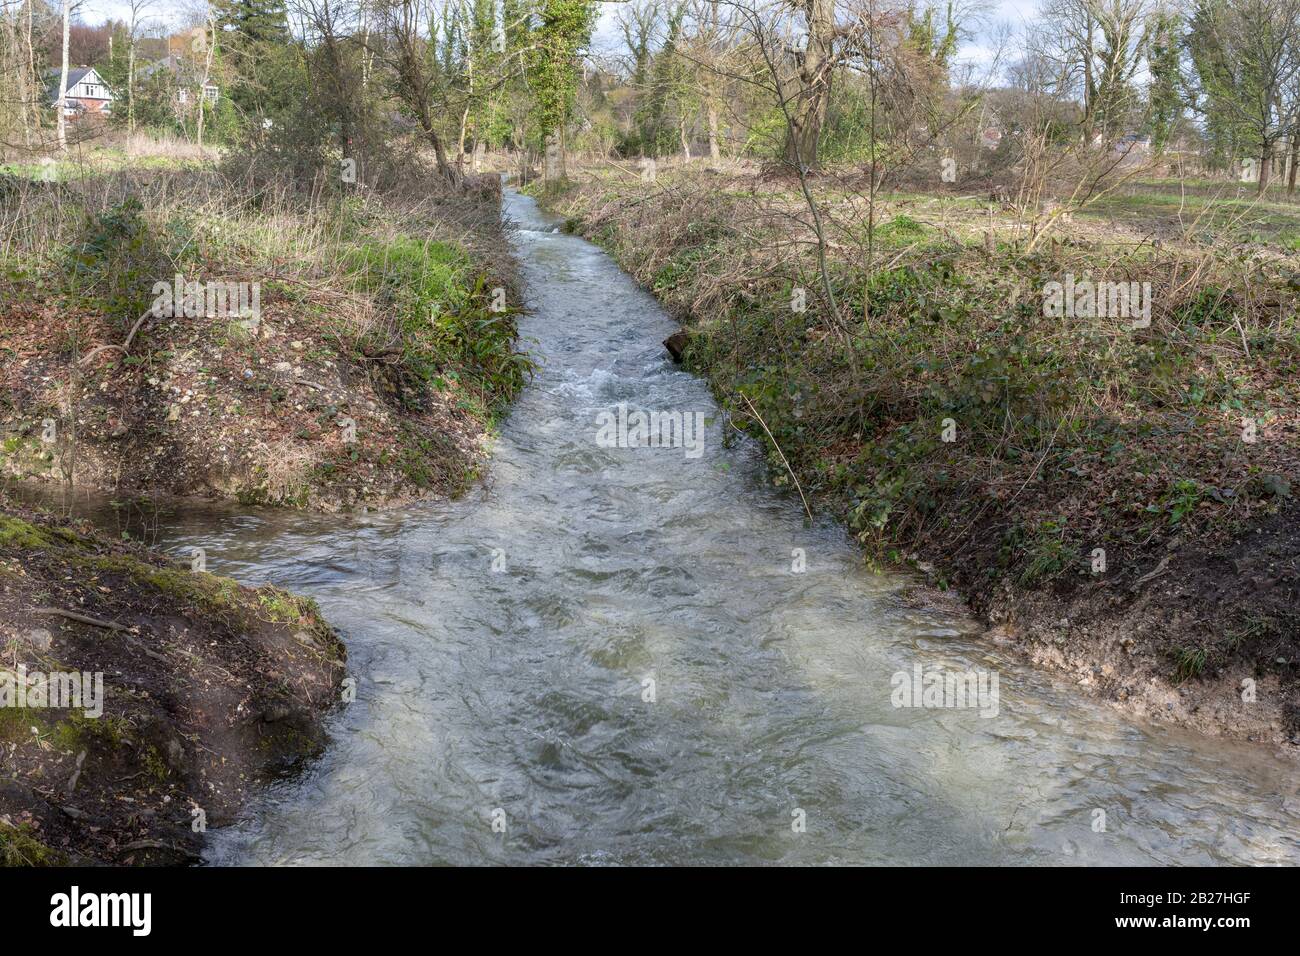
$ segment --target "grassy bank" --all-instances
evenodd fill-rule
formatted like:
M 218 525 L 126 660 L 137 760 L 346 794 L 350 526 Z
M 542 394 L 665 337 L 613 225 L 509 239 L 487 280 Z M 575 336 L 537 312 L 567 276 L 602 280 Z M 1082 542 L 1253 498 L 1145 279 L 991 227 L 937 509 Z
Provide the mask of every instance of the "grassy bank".
M 346 653 L 312 603 L 271 587 L 254 588 L 170 562 L 157 552 L 98 535 L 87 525 L 51 518 L 0 499 L 0 694 L 0 746 L 6 771 L 0 782 L 0 865 L 58 865 L 67 863 L 172 864 L 197 859 L 207 827 L 228 823 L 243 806 L 250 790 L 316 754 L 325 743 L 321 719 L 340 699 Z M 103 683 L 95 707 L 54 707 L 55 700 L 14 697 L 20 679 L 72 674 L 96 674 Z
M 686 364 L 707 377 L 736 420 L 764 442 L 769 428 L 774 482 L 797 482 L 809 499 L 841 516 L 877 562 L 908 562 L 954 588 L 1025 652 L 1130 709 L 1208 730 L 1276 742 L 1300 739 L 1300 526 L 1293 491 L 1300 476 L 1300 328 L 1295 317 L 1300 264 L 1292 248 L 1295 229 L 1271 222 L 1283 207 L 1231 211 L 1232 229 L 1197 212 L 1153 219 L 1142 196 L 1057 223 L 1051 233 L 1007 207 L 953 194 L 878 196 L 873 208 L 857 184 L 825 178 L 816 183 L 820 224 L 811 217 L 796 183 L 694 167 L 644 182 L 608 167 L 544 201 L 605 248 L 687 323 Z M 1150 315 L 1053 316 L 1043 290 L 1071 279 L 1149 284 Z M 1273 225 L 1263 232 L 1248 227 L 1256 213 Z
M 471 191 L 450 190 L 414 159 L 377 190 L 326 178 L 305 184 L 249 166 L 109 170 L 51 181 L 12 175 L 0 179 L 0 284 L 4 313 L 0 321 L 0 430 L 0 469 L 5 475 L 109 492 L 197 495 L 330 510 L 387 504 L 460 491 L 480 472 L 492 423 L 527 378 L 529 363 L 515 349 L 516 290 L 493 182 Z M 213 289 L 240 290 L 243 312 L 211 298 Z

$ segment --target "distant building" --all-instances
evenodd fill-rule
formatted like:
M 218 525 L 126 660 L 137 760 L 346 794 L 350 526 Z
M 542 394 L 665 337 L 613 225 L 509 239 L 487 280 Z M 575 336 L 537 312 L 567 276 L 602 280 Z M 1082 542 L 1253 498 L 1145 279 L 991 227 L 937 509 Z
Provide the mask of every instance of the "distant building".
M 1152 143 L 1151 137 L 1144 134 L 1129 134 L 1120 138 L 1116 143 L 1114 148 L 1119 152 L 1126 153 L 1134 151 L 1143 152 L 1151 151 Z
M 211 104 L 216 104 L 220 95 L 219 85 L 212 83 L 202 84 L 201 75 L 192 62 L 178 53 L 171 53 L 161 59 L 147 65 L 139 71 L 140 76 L 147 79 L 163 71 L 170 75 L 176 101 L 179 105 L 184 106 L 195 100 L 200 94 Z
M 1152 148 L 1152 141 L 1150 135 L 1130 133 L 1119 137 L 1111 143 L 1111 151 L 1124 156 L 1145 154 L 1150 152 Z M 1101 132 L 1095 132 L 1092 137 L 1091 142 L 1094 147 L 1102 147 L 1106 142 L 1106 135 Z
M 61 95 L 59 88 L 62 69 L 47 70 L 49 105 L 56 106 L 62 99 L 65 117 L 73 119 L 89 115 L 109 115 L 114 97 L 108 85 L 93 68 L 82 67 L 68 71 L 66 95 Z

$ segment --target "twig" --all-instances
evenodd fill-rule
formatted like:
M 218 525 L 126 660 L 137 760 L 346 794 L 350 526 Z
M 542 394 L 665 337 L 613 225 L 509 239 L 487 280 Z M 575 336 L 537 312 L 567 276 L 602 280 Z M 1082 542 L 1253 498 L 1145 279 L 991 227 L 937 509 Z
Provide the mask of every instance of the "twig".
M 782 450 L 763 419 L 743 392 L 737 392 L 755 417 L 760 423 L 779 454 L 799 493 L 810 523 L 814 520 L 805 495 L 795 474 Z
M 83 765 L 87 755 L 87 751 L 83 750 L 76 756 L 75 766 L 75 770 L 68 784 L 68 794 L 71 795 L 74 793 L 83 769 Z

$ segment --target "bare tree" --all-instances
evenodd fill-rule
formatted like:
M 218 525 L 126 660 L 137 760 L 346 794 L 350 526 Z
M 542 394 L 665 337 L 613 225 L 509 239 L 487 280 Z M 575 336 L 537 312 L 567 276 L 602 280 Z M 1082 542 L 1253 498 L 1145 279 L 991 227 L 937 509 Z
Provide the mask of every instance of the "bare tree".
M 199 87 L 197 98 L 196 140 L 199 147 L 203 145 L 206 93 L 209 83 L 215 50 L 217 42 L 217 29 L 214 14 L 209 7 L 207 18 L 207 34 L 201 32 L 197 35 L 203 38 L 204 56 L 204 69 Z
M 62 61 L 57 102 L 57 134 L 59 147 L 62 152 L 67 152 L 66 121 L 65 108 L 69 70 L 69 55 L 71 0 L 64 0 L 62 18 Z
M 436 126 L 435 117 L 447 107 L 445 92 L 438 88 L 437 78 L 431 69 L 428 34 L 430 13 L 425 0 L 380 0 L 376 8 L 376 18 L 382 26 L 383 38 L 370 38 L 377 56 L 383 60 L 392 72 L 397 95 L 419 124 L 434 152 L 439 173 L 450 182 L 460 182 L 460 174 L 448 161 L 444 145 Z
M 1205 95 L 1210 108 L 1228 112 L 1247 131 L 1257 153 L 1257 192 L 1262 195 L 1270 183 L 1276 147 L 1290 136 L 1300 122 L 1295 98 L 1300 79 L 1300 0 L 1234 0 L 1198 12 L 1196 43 L 1201 43 L 1201 65 L 1211 61 L 1213 68 L 1202 70 L 1200 92 Z
M 1083 110 L 1082 133 L 1089 140 L 1098 132 L 1104 135 L 1122 133 L 1131 116 L 1136 99 L 1134 80 L 1143 63 L 1147 42 L 1146 23 L 1150 8 L 1149 0 L 1046 0 L 1041 10 L 1041 21 L 1028 37 L 1033 52 L 1053 64 L 1061 94 L 1079 96 Z
M 135 132 L 135 70 L 137 45 L 145 11 L 154 4 L 155 0 L 129 0 L 128 45 L 127 89 L 128 131 Z
M 731 62 L 738 52 L 736 24 L 721 0 L 695 0 L 692 16 L 694 31 L 683 47 L 683 55 L 700 66 L 697 75 L 705 116 L 710 160 L 716 164 L 721 160 L 720 113 L 725 104 L 726 74 L 732 70 Z
M 832 81 L 837 61 L 835 46 L 836 35 L 835 0 L 794 0 L 794 6 L 804 20 L 804 33 L 797 34 L 788 52 L 792 69 L 784 71 L 780 79 L 784 86 L 783 97 L 790 105 L 785 144 L 783 152 L 784 161 L 793 168 L 804 166 L 811 169 L 818 168 L 818 145 L 830 98 Z

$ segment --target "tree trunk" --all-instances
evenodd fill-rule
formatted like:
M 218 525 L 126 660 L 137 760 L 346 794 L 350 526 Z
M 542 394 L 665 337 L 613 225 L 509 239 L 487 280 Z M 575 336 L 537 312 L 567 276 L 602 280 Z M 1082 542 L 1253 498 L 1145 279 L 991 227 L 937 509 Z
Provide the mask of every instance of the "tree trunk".
M 197 98 L 198 113 L 196 124 L 196 138 L 198 147 L 202 150 L 206 96 L 206 89 L 210 76 L 216 42 L 216 28 L 215 19 L 210 19 L 209 23 L 211 27 L 211 40 L 207 45 L 204 71 Z
M 1300 125 L 1298 125 L 1293 133 L 1290 151 L 1290 164 L 1288 172 L 1287 189 L 1288 195 L 1293 195 L 1295 191 L 1297 182 L 1297 168 L 1300 163 Z
M 35 66 L 35 61 L 33 37 L 33 0 L 28 0 L 27 7 L 27 19 L 26 36 L 28 56 L 28 80 L 31 85 L 35 129 L 40 130 L 42 126 L 41 117 L 44 98 L 44 86 L 41 82 Z
M 473 44 L 471 44 L 466 59 L 467 89 L 466 102 L 460 121 L 456 167 L 458 171 L 463 171 L 468 122 L 472 104 L 475 96 L 474 73 L 474 62 L 472 54 Z
M 720 163 L 720 149 L 718 137 L 718 114 L 715 102 L 710 100 L 707 109 L 708 133 L 708 143 L 711 162 L 715 164 Z
M 40 97 L 33 94 L 32 75 L 27 72 L 23 63 L 22 45 L 18 14 L 15 13 L 13 21 L 13 52 L 15 64 L 15 74 L 17 93 L 21 100 L 21 115 L 24 137 L 24 146 L 30 150 L 32 135 L 30 112 L 33 108 L 39 110 Z M 30 35 L 30 11 L 28 29 Z
M 128 107 L 128 131 L 133 134 L 135 126 L 134 107 L 135 50 L 135 34 L 136 26 L 133 18 L 129 38 L 128 61 L 127 93 Z
M 815 169 L 818 165 L 818 143 L 825 116 L 830 93 L 835 25 L 834 18 L 834 0 L 805 0 L 808 29 L 806 51 L 794 54 L 796 65 L 795 84 L 788 106 L 789 114 L 783 161 L 795 168 Z
M 455 170 L 449 163 L 441 140 L 434 129 L 430 120 L 426 116 L 425 121 L 425 131 L 430 143 L 434 150 L 437 167 L 440 174 L 450 182 L 456 183 L 459 179 Z
M 363 1 L 360 6 L 362 40 L 361 53 L 361 84 L 363 92 L 368 90 L 370 58 L 369 41 L 369 11 L 368 4 Z
M 69 68 L 70 19 L 70 12 L 71 0 L 64 0 L 63 7 L 62 62 L 57 104 L 57 134 L 59 147 L 62 152 L 67 151 L 65 106 Z
M 1272 169 L 1271 156 L 1272 153 L 1271 144 L 1266 144 L 1262 150 L 1261 155 L 1258 174 L 1257 195 L 1262 197 L 1265 193 L 1270 182 Z

